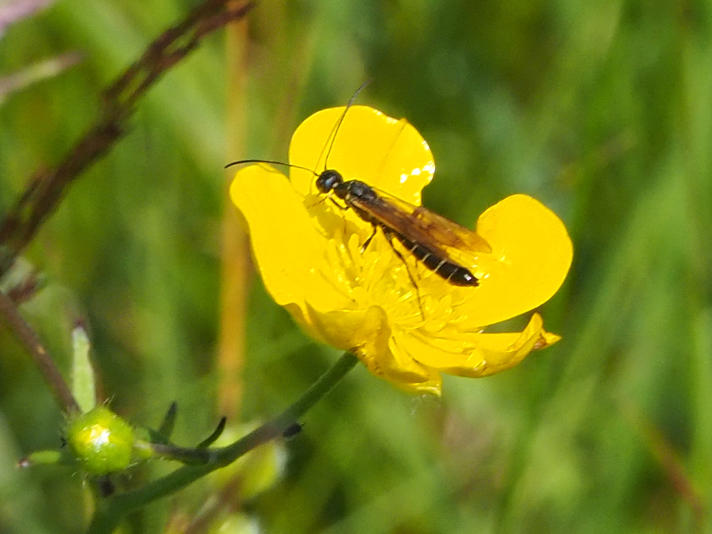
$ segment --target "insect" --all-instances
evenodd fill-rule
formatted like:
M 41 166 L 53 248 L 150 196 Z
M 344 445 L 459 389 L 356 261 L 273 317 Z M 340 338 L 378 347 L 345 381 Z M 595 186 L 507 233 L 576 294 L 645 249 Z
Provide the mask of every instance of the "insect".
M 489 246 L 478 234 L 459 225 L 421 206 L 415 206 L 372 187 L 359 180 L 345 180 L 337 170 L 329 169 L 319 174 L 316 181 L 317 190 L 325 194 L 332 192 L 362 219 L 373 226 L 373 231 L 361 248 L 365 249 L 380 228 L 396 254 L 403 260 L 402 254 L 393 246 L 393 238 L 397 239 L 406 249 L 411 254 L 427 268 L 451 284 L 458 286 L 478 286 L 479 279 L 466 267 L 456 260 L 454 252 L 467 250 L 474 251 L 488 250 Z
M 229 163 L 226 167 L 247 163 L 267 163 L 299 168 L 313 174 L 316 178 L 316 187 L 321 194 L 328 195 L 332 193 L 346 205 L 342 206 L 332 198 L 333 202 L 342 209 L 350 209 L 364 221 L 372 225 L 373 231 L 361 247 L 364 251 L 380 229 L 394 252 L 407 267 L 404 255 L 394 246 L 394 238 L 403 246 L 407 254 L 412 255 L 417 261 L 449 283 L 456 286 L 479 286 L 479 280 L 465 264 L 465 260 L 459 259 L 470 257 L 478 252 L 489 252 L 490 248 L 487 242 L 475 232 L 464 227 L 421 206 L 416 206 L 377 189 L 357 179 L 345 180 L 339 171 L 328 168 L 328 158 L 339 130 L 354 97 L 352 97 L 334 128 L 325 158 L 325 169 L 320 173 L 306 167 L 277 161 L 250 159 Z M 407 271 L 412 283 L 417 287 L 409 270 Z

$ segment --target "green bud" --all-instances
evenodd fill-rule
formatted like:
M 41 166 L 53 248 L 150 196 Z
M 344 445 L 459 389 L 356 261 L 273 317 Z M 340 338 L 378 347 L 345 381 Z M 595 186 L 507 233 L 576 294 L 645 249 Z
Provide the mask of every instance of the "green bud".
M 94 475 L 101 475 L 126 469 L 131 462 L 134 439 L 134 432 L 131 426 L 105 406 L 99 406 L 86 413 L 80 415 L 70 421 L 67 431 L 67 439 L 70 450 L 85 471 Z

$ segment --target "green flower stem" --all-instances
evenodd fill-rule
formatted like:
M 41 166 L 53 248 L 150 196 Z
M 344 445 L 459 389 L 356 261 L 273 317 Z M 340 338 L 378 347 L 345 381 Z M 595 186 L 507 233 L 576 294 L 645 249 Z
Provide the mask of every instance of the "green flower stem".
M 279 415 L 227 447 L 205 450 L 206 456 L 205 463 L 200 465 L 186 465 L 165 476 L 138 489 L 110 497 L 98 504 L 96 511 L 88 530 L 89 534 L 109 534 L 114 530 L 125 515 L 158 499 L 172 494 L 209 473 L 232 462 L 254 448 L 280 436 L 343 378 L 356 364 L 358 360 L 353 354 L 347 352 L 328 370 L 295 402 Z

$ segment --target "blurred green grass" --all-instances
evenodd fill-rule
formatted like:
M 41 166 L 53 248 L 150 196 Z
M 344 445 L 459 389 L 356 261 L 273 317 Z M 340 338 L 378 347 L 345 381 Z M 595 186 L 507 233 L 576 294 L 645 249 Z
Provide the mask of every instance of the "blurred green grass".
M 172 399 L 179 401 L 178 441 L 185 444 L 203 438 L 216 421 L 214 360 L 218 318 L 220 213 L 228 160 L 246 157 L 285 159 L 289 135 L 300 120 L 321 107 L 343 104 L 364 79 L 374 80 L 358 101 L 409 119 L 429 142 L 439 171 L 425 195 L 426 206 L 468 225 L 490 204 L 515 191 L 533 194 L 565 219 L 575 245 L 575 263 L 564 289 L 542 309 L 548 329 L 565 336 L 557 346 L 533 355 L 512 371 L 482 380 L 445 378 L 443 401 L 409 397 L 359 369 L 307 415 L 303 432 L 287 444 L 290 456 L 286 478 L 248 506 L 267 532 L 583 532 L 695 532 L 711 530 L 707 511 L 712 503 L 712 277 L 708 229 L 712 227 L 712 68 L 712 9 L 707 2 L 513 1 L 505 4 L 458 2 L 262 2 L 251 16 L 245 154 L 225 154 L 226 59 L 223 38 L 211 37 L 198 51 L 167 74 L 140 104 L 128 136 L 76 183 L 25 255 L 42 272 L 48 286 L 22 310 L 66 365 L 71 323 L 79 317 L 88 320 L 104 391 L 117 411 L 137 423 L 155 424 Z M 63 2 L 11 28 L 0 40 L 0 77 L 43 57 L 74 49 L 86 54 L 82 65 L 10 96 L 0 107 L 0 214 L 12 204 L 34 168 L 55 163 L 96 115 L 99 91 L 136 57 L 145 44 L 190 7 L 190 1 Z M 0 532 L 75 532 L 81 529 L 81 479 L 60 467 L 15 471 L 16 458 L 34 449 L 58 447 L 63 421 L 36 370 L 3 328 L 0 332 Z M 305 338 L 256 281 L 250 298 L 244 419 L 268 417 L 296 397 L 336 356 Z M 198 486 L 133 521 L 134 531 L 159 532 L 157 517 L 176 509 L 191 515 L 204 495 Z M 670 463 L 674 455 L 694 488 L 702 514 L 697 514 Z

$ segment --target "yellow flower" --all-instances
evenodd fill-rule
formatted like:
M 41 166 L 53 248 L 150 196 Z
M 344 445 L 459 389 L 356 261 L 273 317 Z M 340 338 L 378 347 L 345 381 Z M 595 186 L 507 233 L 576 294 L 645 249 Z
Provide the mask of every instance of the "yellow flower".
M 363 245 L 374 230 L 351 209 L 344 209 L 316 190 L 314 173 L 291 166 L 289 179 L 269 164 L 256 164 L 239 169 L 231 185 L 230 196 L 247 221 L 255 258 L 267 290 L 311 336 L 334 347 L 355 352 L 371 372 L 411 391 L 441 393 L 441 372 L 470 377 L 486 376 L 518 364 L 531 350 L 544 348 L 560 338 L 544 330 L 541 316 L 535 312 L 521 333 L 484 333 L 485 327 L 531 310 L 548 300 L 562 284 L 572 260 L 572 245 L 562 221 L 550 210 L 528 195 L 513 195 L 492 206 L 479 217 L 475 231 L 490 245 L 470 253 L 467 268 L 481 280 L 478 287 L 456 287 L 425 267 L 396 243 L 405 261 L 398 257 L 380 230 L 364 250 Z M 368 106 L 351 106 L 339 125 L 344 107 L 325 109 L 307 118 L 294 133 L 290 146 L 289 163 L 320 172 L 328 168 L 338 170 L 345 180 L 357 179 L 414 205 L 421 205 L 421 189 L 430 182 L 436 168 L 428 145 L 407 121 L 393 119 Z

